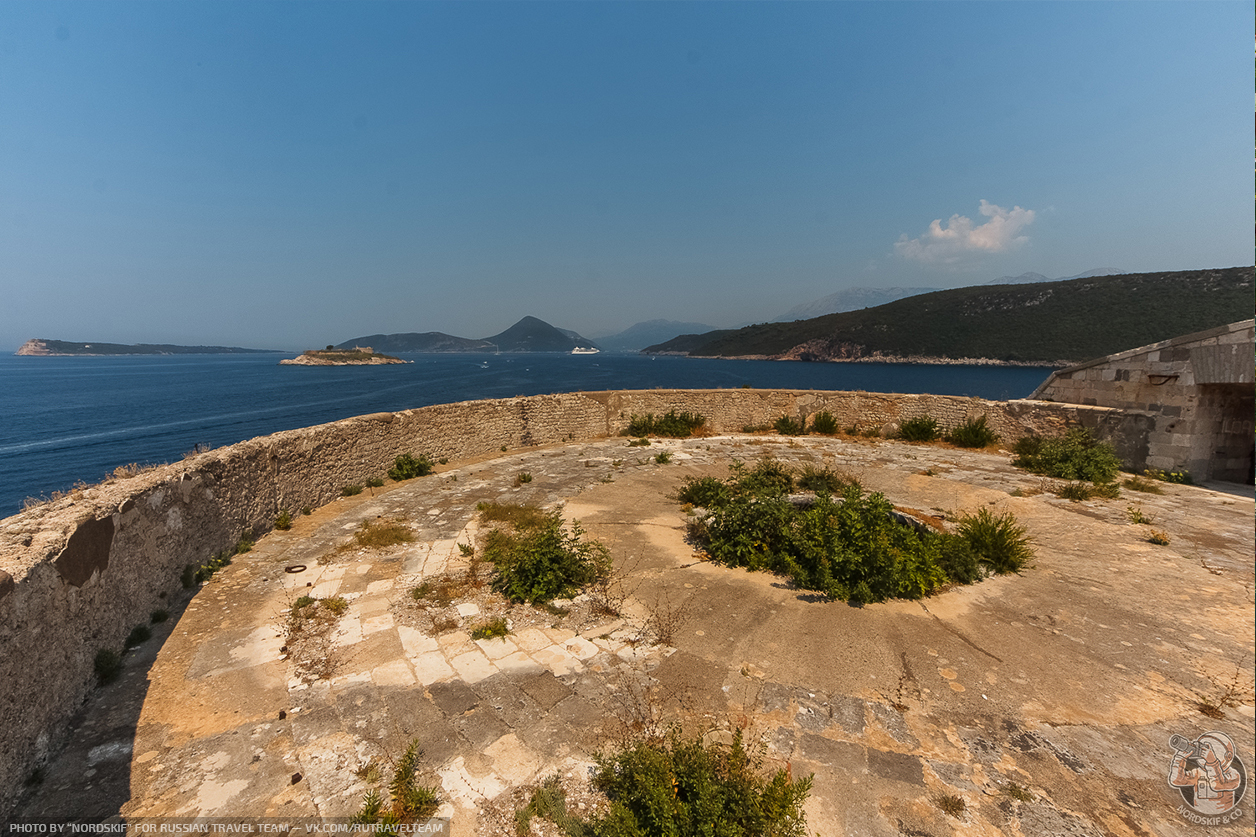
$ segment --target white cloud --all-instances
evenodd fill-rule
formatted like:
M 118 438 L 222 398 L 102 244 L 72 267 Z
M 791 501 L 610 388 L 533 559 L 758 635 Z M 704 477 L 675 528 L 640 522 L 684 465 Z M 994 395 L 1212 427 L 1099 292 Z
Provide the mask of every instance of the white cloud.
M 927 263 L 940 264 L 953 264 L 975 254 L 1005 252 L 1026 242 L 1028 237 L 1016 234 L 1035 219 L 1035 211 L 1015 206 L 1010 211 L 982 199 L 980 203 L 979 213 L 990 220 L 976 226 L 971 218 L 955 214 L 943 225 L 940 218 L 932 221 L 927 232 L 918 238 L 910 239 L 904 233 L 894 245 L 896 251 L 904 257 Z

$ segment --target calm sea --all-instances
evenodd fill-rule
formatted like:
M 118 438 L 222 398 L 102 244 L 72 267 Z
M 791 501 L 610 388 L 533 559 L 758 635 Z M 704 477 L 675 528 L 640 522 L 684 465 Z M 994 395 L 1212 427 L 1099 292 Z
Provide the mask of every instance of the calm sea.
M 120 464 L 173 462 L 197 445 L 222 446 L 260 435 L 322 423 L 361 414 L 476 399 L 586 390 L 664 388 L 787 388 L 965 395 L 996 399 L 1026 397 L 1050 372 L 1044 368 L 807 363 L 650 357 L 604 353 L 596 356 L 546 355 L 407 355 L 412 364 L 371 367 L 279 367 L 280 355 L 101 357 L 63 358 L 0 356 L 0 517 L 18 512 L 24 499 L 68 488 L 77 481 L 96 482 Z

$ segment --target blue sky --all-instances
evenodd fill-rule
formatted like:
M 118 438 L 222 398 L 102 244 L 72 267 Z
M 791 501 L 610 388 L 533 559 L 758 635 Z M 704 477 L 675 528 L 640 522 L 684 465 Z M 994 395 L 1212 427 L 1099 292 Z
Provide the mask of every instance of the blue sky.
M 30 338 L 307 348 L 371 333 L 438 330 L 469 337 L 490 336 L 527 313 L 594 337 L 655 317 L 720 325 L 767 320 L 798 304 L 853 286 L 960 286 L 1033 270 L 1055 278 L 1104 266 L 1134 272 L 1252 264 L 1251 3 L 830 2 L 0 3 L 0 350 Z

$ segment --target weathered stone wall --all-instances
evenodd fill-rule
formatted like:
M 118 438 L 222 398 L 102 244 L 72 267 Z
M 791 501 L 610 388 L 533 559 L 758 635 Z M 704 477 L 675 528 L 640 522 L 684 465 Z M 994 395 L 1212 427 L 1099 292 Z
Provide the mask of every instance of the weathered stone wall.
M 1256 330 L 1249 320 L 1123 352 L 1053 373 L 1032 397 L 1086 405 L 1099 405 L 1144 413 L 1149 424 L 1145 466 L 1165 470 L 1187 470 L 1197 479 L 1246 480 L 1250 466 L 1253 428 L 1253 348 L 1256 343 Z
M 929 414 L 946 429 L 984 413 L 993 429 L 1007 440 L 1029 433 L 1054 434 L 1075 423 L 1090 426 L 1125 450 L 1146 449 L 1144 417 L 1113 409 L 1028 401 L 996 402 L 946 396 L 739 389 L 573 393 L 439 405 L 404 412 L 375 414 L 253 439 L 129 477 L 111 480 L 0 521 L 0 819 L 29 771 L 56 750 L 66 722 L 94 684 L 93 659 L 99 649 L 120 649 L 127 632 L 179 591 L 182 570 L 234 545 L 245 529 L 259 535 L 270 529 L 278 511 L 320 506 L 339 496 L 342 488 L 384 474 L 398 454 L 407 452 L 455 461 L 509 449 L 602 437 L 620 432 L 635 414 L 685 410 L 702 413 L 714 433 L 739 432 L 745 426 L 768 424 L 783 414 L 802 418 L 827 409 L 841 425 L 891 432 L 903 419 Z

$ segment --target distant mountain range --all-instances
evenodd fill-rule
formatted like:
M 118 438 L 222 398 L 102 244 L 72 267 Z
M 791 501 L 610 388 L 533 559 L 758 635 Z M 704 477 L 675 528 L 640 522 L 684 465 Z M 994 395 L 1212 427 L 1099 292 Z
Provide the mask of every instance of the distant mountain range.
M 336 349 L 351 349 L 355 347 L 369 347 L 377 352 L 413 352 L 428 353 L 498 351 L 503 352 L 570 352 L 576 348 L 600 348 L 597 344 L 570 330 L 559 329 L 535 317 L 526 316 L 504 331 L 483 339 L 463 338 L 439 332 L 376 334 L 354 338 L 336 345 Z
M 789 322 L 802 319 L 809 319 L 830 314 L 875 307 L 904 298 L 944 290 L 936 287 L 896 287 L 882 288 L 852 287 L 795 307 L 775 318 L 771 322 Z M 1051 282 L 1120 274 L 1120 270 L 1109 268 L 1099 268 L 1075 275 L 1052 279 L 1037 272 L 1027 272 L 1018 276 L 1005 276 L 982 284 L 986 285 L 1007 285 Z
M 647 346 L 669 340 L 681 334 L 709 332 L 714 330 L 713 326 L 700 323 L 675 321 L 664 319 L 655 319 L 638 323 L 619 333 L 597 338 L 598 346 L 609 351 L 638 351 Z
M 932 360 L 989 359 L 1000 362 L 1046 364 L 1077 362 L 1249 318 L 1252 313 L 1253 267 L 1087 277 L 1047 282 L 1021 277 L 995 281 L 1000 284 L 965 287 L 911 296 L 874 308 L 835 313 L 792 323 L 769 323 L 699 335 L 687 335 L 644 349 L 648 353 L 669 353 L 708 357 L 759 357 L 800 360 Z

